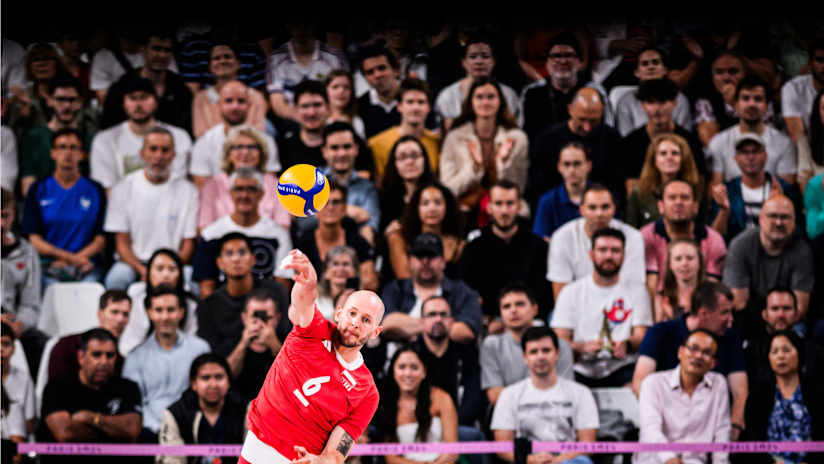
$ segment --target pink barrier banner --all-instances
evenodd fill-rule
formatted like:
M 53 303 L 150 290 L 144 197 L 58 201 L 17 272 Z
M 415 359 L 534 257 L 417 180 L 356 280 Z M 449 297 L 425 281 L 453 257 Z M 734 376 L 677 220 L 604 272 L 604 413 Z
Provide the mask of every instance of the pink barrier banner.
M 810 452 L 824 452 L 824 442 L 740 442 L 718 443 L 649 443 L 627 442 L 533 442 L 533 452 L 563 452 L 570 451 L 596 454 L 603 453 L 624 453 L 665 451 L 684 452 L 776 453 L 805 451 Z M 139 456 L 172 455 L 183 456 L 239 456 L 242 445 L 178 445 L 71 443 L 20 443 L 17 451 L 22 454 L 31 453 L 54 455 L 106 455 Z M 397 455 L 426 452 L 433 453 L 484 454 L 513 451 L 513 442 L 460 442 L 458 443 L 394 443 L 359 445 L 354 445 L 351 455 L 359 456 L 372 455 Z

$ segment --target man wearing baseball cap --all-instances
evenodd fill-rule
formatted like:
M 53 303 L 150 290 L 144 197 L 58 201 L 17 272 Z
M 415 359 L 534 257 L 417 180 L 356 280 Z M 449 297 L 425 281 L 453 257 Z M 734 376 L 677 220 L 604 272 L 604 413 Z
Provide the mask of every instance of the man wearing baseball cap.
M 421 311 L 422 302 L 433 296 L 443 296 L 453 310 L 452 316 L 454 320 L 449 335 L 452 341 L 460 343 L 473 342 L 481 333 L 481 311 L 478 293 L 461 280 L 454 280 L 444 276 L 446 262 L 444 258 L 443 244 L 439 236 L 429 233 L 422 233 L 411 242 L 409 257 L 412 278 L 392 281 L 385 289 L 382 296 L 386 309 L 386 316 L 383 322 L 385 336 L 390 339 L 405 340 L 417 337 L 423 330 Z
M 763 138 L 759 134 L 752 132 L 745 132 L 738 135 L 734 145 L 735 152 L 734 159 L 742 175 L 711 187 L 713 203 L 711 213 L 712 227 L 724 236 L 728 243 L 738 234 L 745 229 L 758 226 L 761 208 L 764 202 L 773 195 L 782 193 L 791 199 L 796 211 L 801 211 L 801 198 L 797 189 L 780 177 L 765 170 L 768 160 L 766 145 Z
M 796 148 L 788 136 L 771 125 L 765 122 L 765 117 L 770 109 L 769 88 L 763 80 L 754 75 L 745 77 L 737 85 L 734 104 L 739 118 L 738 124 L 732 126 L 715 135 L 709 142 L 707 155 L 712 158 L 712 185 L 731 180 L 741 174 L 737 165 L 737 160 L 734 156 L 743 136 L 750 135 L 763 146 L 766 154 L 766 170 L 790 183 L 795 183 L 796 163 Z

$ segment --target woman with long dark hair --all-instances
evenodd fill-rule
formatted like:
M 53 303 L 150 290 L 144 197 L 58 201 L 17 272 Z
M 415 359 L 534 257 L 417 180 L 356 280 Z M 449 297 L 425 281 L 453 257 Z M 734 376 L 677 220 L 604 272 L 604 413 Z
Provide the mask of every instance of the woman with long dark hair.
M 769 342 L 768 358 L 761 361 L 769 363 L 773 375 L 769 380 L 754 384 L 747 398 L 745 413 L 746 428 L 740 439 L 746 441 L 768 441 L 775 442 L 798 441 L 819 441 L 824 439 L 824 401 L 818 391 L 820 384 L 814 380 L 815 373 L 805 371 L 806 349 L 805 343 L 792 329 L 773 333 Z M 823 455 L 800 452 L 783 452 L 774 454 L 748 455 L 740 462 L 755 463 L 767 463 L 782 462 L 787 464 L 805 462 L 821 462 Z
M 405 279 L 411 277 L 408 258 L 408 249 L 415 237 L 424 232 L 433 233 L 441 238 L 444 248 L 444 258 L 447 263 L 447 274 L 451 274 L 457 264 L 465 244 L 462 232 L 462 223 L 456 200 L 448 188 L 436 182 L 431 182 L 420 186 L 412 195 L 400 220 L 389 224 L 384 233 L 388 244 L 390 264 L 396 279 Z
M 186 297 L 186 312 L 179 327 L 186 333 L 193 334 L 197 333 L 197 320 L 195 313 L 198 302 L 197 298 L 185 289 L 183 271 L 183 262 L 174 250 L 162 248 L 155 251 L 150 258 L 147 265 L 146 281 L 133 283 L 128 290 L 132 303 L 129 321 L 119 340 L 119 351 L 125 356 L 144 340 L 151 330 L 151 323 L 148 318 L 144 305 L 145 296 L 152 294 L 153 290 L 161 285 L 171 286 Z
M 365 130 L 363 121 L 357 114 L 357 98 L 355 97 L 354 82 L 352 74 L 345 70 L 338 69 L 332 71 L 328 74 L 324 83 L 328 97 L 330 114 L 327 123 L 331 123 L 337 121 L 342 121 L 351 124 L 359 137 L 363 139 L 365 136 Z
M 454 442 L 458 440 L 458 419 L 456 409 L 448 393 L 430 384 L 421 355 L 412 345 L 406 345 L 395 352 L 391 361 L 389 371 L 380 394 L 380 402 L 375 418 L 378 442 L 399 442 L 403 443 L 424 442 Z M 458 456 L 454 454 L 422 453 L 408 453 L 402 456 L 386 456 L 386 464 L 408 464 L 414 462 L 425 462 L 435 464 L 446 464 L 455 462 Z
M 399 138 L 391 148 L 384 175 L 380 193 L 381 217 L 382 223 L 380 230 L 384 230 L 389 223 L 400 218 L 406 206 L 410 201 L 413 194 L 419 186 L 433 181 L 433 175 L 430 165 L 427 161 L 428 155 L 424 146 L 418 138 L 412 135 L 406 135 Z
M 526 183 L 528 160 L 527 156 L 528 144 L 526 134 L 519 129 L 508 109 L 499 84 L 493 79 L 484 77 L 475 79 L 464 102 L 461 115 L 454 121 L 452 130 L 447 134 L 441 152 L 439 171 L 441 182 L 448 187 L 459 200 L 463 211 L 476 211 L 489 188 L 498 179 L 507 179 L 516 183 L 523 191 Z
M 798 153 L 798 177 L 799 185 L 803 193 L 810 179 L 824 171 L 824 89 L 814 98 L 810 119 L 809 136 L 802 136 L 797 143 Z

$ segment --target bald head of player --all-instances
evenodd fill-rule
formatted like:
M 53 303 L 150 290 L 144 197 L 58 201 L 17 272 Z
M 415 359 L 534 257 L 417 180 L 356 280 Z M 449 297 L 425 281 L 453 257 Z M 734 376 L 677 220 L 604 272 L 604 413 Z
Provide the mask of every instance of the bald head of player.
M 592 88 L 584 87 L 577 92 L 572 102 L 568 105 L 568 109 L 570 116 L 568 123 L 570 131 L 577 135 L 584 137 L 588 137 L 593 134 L 600 124 L 604 109 L 600 94 Z
M 358 349 L 369 340 L 377 337 L 381 332 L 383 328 L 380 324 L 385 311 L 384 305 L 376 293 L 366 290 L 354 291 L 345 301 L 344 304 L 336 309 L 333 320 L 337 323 L 338 342 L 340 347 Z

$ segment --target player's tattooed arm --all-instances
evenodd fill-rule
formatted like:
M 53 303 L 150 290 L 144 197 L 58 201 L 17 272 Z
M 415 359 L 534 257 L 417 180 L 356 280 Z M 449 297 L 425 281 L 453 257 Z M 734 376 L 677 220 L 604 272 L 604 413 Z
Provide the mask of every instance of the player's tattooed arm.
M 346 458 L 354 443 L 353 439 L 341 426 L 336 426 L 330 434 L 323 451 L 319 456 L 313 455 L 309 453 L 301 446 L 295 446 L 295 450 L 298 458 L 292 461 L 292 464 L 342 464 Z
M 341 453 L 344 457 L 348 456 L 349 451 L 350 451 L 354 441 L 352 437 L 345 431 L 343 431 L 343 434 L 338 443 L 337 447 L 337 451 Z

